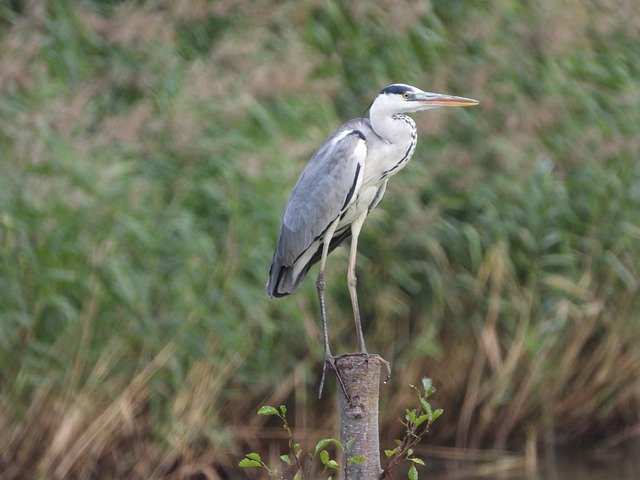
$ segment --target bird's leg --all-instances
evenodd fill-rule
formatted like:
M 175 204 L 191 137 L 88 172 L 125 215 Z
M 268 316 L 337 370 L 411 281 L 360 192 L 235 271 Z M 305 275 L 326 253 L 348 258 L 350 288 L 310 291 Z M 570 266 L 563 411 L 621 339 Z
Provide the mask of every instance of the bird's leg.
M 325 300 L 324 295 L 325 285 L 323 268 L 321 267 L 317 278 L 316 285 L 318 293 L 319 300 L 323 334 L 323 340 L 324 346 L 325 358 L 331 356 L 329 342 L 327 325 Z
M 358 237 L 363 224 L 366 217 L 366 213 L 355 220 L 351 225 L 352 236 L 349 260 L 348 275 L 348 286 L 350 294 L 354 316 L 357 337 L 360 353 L 367 354 L 363 335 L 356 287 L 357 285 L 357 280 L 355 272 L 357 253 L 357 249 Z
M 324 293 L 325 289 L 324 271 L 331 241 L 339 222 L 339 218 L 337 218 L 327 229 L 324 236 L 323 243 L 322 252 L 316 284 L 319 299 L 323 334 L 324 351 L 325 355 L 323 367 L 323 371 L 319 391 L 319 398 L 321 398 L 326 374 L 327 365 L 329 365 L 335 372 L 339 382 L 346 396 L 348 397 L 344 384 L 337 369 L 335 362 L 335 357 L 331 354 L 330 350 L 326 314 L 326 309 Z
M 325 354 L 325 358 L 332 357 L 330 351 L 327 325 L 325 300 L 324 293 L 325 289 L 324 272 L 328 255 L 331 240 L 339 222 L 339 218 L 336 218 L 332 224 L 330 224 L 326 231 L 323 239 L 322 252 L 319 267 L 319 271 L 316 283 L 320 306 L 321 317 L 323 333 L 323 338 Z
M 325 286 L 323 269 L 321 269 L 318 275 L 316 284 L 320 303 L 323 333 L 324 351 L 325 351 L 324 358 L 322 375 L 319 390 L 319 394 L 318 398 L 321 398 L 323 390 L 326 375 L 327 365 L 328 365 L 333 369 L 340 384 L 347 398 L 349 397 L 335 362 L 335 357 L 331 354 L 330 350 L 326 317 L 326 312 L 324 296 L 324 292 Z

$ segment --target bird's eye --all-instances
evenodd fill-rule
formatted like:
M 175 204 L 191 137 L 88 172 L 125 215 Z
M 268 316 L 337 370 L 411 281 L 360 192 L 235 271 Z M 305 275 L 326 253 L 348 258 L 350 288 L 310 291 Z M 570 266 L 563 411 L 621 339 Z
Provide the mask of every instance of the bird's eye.
M 402 93 L 404 94 L 402 95 L 404 99 L 409 99 L 410 96 L 408 92 L 404 92 L 406 93 Z

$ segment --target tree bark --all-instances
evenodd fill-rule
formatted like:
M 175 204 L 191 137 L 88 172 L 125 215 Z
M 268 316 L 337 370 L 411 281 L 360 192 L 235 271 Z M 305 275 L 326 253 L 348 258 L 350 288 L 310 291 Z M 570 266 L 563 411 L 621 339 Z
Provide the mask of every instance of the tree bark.
M 380 478 L 382 472 L 380 458 L 378 416 L 381 367 L 384 363 L 389 368 L 389 364 L 378 355 L 360 354 L 344 354 L 335 358 L 336 367 L 344 388 L 338 388 L 338 403 L 340 419 L 340 441 L 345 447 L 350 440 L 354 439 L 353 443 L 343 456 L 344 480 L 372 480 Z M 350 463 L 348 459 L 355 456 L 361 456 L 366 459 L 359 463 Z

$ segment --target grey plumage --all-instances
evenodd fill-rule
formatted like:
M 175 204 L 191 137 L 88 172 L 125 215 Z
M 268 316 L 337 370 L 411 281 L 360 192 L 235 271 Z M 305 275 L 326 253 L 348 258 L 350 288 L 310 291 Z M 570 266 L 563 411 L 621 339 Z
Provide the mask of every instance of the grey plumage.
M 322 237 L 328 226 L 348 209 L 357 196 L 364 172 L 364 159 L 366 155 L 366 138 L 362 131 L 369 121 L 365 119 L 354 119 L 344 125 L 313 155 L 300 177 L 287 204 L 282 221 L 278 243 L 274 255 L 267 288 L 270 295 L 278 297 L 285 296 L 297 288 L 311 266 L 319 261 L 322 244 Z M 350 235 L 349 225 L 339 226 L 332 240 L 331 251 Z
M 474 105 L 479 102 L 467 98 L 428 93 L 408 85 L 394 84 L 382 90 L 371 105 L 369 119 L 359 118 L 348 121 L 333 134 L 311 158 L 298 180 L 285 209 L 267 284 L 267 294 L 278 297 L 289 295 L 298 287 L 312 265 L 320 261 L 317 285 L 320 300 L 326 359 L 332 359 L 329 350 L 324 304 L 324 266 L 327 254 L 351 235 L 352 241 L 348 271 L 349 287 L 360 350 L 366 352 L 362 336 L 356 290 L 355 263 L 358 236 L 366 215 L 382 200 L 389 178 L 399 172 L 407 163 L 415 151 L 417 136 L 416 123 L 409 117 L 402 114 L 442 106 L 461 106 Z

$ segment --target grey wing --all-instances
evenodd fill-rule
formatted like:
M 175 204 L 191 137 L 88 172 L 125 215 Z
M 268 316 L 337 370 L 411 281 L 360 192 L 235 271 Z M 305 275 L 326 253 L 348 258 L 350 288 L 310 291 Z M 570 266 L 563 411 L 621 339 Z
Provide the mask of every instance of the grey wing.
M 366 145 L 363 133 L 347 124 L 331 137 L 312 157 L 298 180 L 286 207 L 267 285 L 267 292 L 272 296 L 283 296 L 289 294 L 297 287 L 312 264 L 318 260 L 316 253 L 322 241 L 322 236 L 331 223 L 354 201 L 362 183 L 366 153 Z

